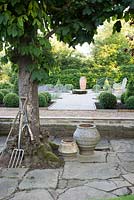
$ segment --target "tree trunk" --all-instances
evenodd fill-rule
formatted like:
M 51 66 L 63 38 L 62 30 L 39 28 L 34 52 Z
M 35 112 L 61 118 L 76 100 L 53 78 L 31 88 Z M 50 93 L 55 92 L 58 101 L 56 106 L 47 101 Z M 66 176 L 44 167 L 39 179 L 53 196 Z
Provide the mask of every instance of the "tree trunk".
M 30 74 L 27 69 L 28 65 L 32 63 L 31 59 L 27 56 L 23 56 L 19 57 L 19 96 L 22 97 L 27 97 L 28 99 L 28 120 L 29 118 L 30 127 L 32 131 L 34 139 L 36 142 L 37 144 L 39 141 L 40 126 L 39 119 L 39 112 L 38 95 L 38 87 L 37 83 L 32 81 L 30 75 Z

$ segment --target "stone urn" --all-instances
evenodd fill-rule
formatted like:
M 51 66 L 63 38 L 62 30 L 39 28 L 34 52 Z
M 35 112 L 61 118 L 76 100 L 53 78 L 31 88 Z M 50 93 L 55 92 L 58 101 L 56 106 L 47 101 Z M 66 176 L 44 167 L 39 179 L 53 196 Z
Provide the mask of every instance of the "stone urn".
M 100 140 L 100 135 L 95 125 L 89 124 L 81 124 L 79 125 L 78 125 L 74 133 L 73 137 L 77 144 L 79 149 L 79 154 L 82 155 L 86 155 L 93 154 L 94 152 L 94 150 L 96 146 Z
M 79 81 L 81 91 L 82 90 L 86 90 L 86 86 L 87 80 L 85 76 L 82 76 Z
M 76 157 L 78 151 L 78 147 L 76 143 L 72 138 L 72 140 L 70 139 L 64 139 L 62 140 L 61 141 L 61 142 L 59 146 L 58 150 L 63 157 Z

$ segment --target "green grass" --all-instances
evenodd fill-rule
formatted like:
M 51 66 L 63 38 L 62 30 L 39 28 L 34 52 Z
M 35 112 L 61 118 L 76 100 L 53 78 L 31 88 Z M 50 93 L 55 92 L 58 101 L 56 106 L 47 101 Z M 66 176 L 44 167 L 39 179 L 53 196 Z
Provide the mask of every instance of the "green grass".
M 108 199 L 109 200 L 134 200 L 134 195 L 128 195 L 130 196 L 125 196 L 116 198 Z

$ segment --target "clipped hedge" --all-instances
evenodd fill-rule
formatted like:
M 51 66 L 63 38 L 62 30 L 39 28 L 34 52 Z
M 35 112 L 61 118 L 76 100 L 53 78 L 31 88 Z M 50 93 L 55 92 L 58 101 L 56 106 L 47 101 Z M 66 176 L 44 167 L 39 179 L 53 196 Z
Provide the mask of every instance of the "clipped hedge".
M 127 86 L 127 88 L 125 98 L 125 102 L 127 99 L 128 98 L 131 96 L 134 96 L 134 80 L 130 80 Z
M 134 109 L 134 96 L 130 96 L 126 101 L 125 104 L 128 109 Z
M 46 99 L 46 100 L 49 104 L 51 101 L 51 94 L 48 92 L 40 92 L 39 94 L 43 95 Z
M 111 93 L 106 92 L 102 92 L 99 96 L 99 101 L 101 108 L 108 109 L 112 109 L 116 107 L 117 101 L 116 96 Z
M 8 94 L 4 97 L 3 102 L 6 107 L 18 107 L 19 105 L 19 96 L 15 93 L 10 93 Z
M 46 97 L 42 94 L 41 93 L 38 95 L 39 103 L 39 107 L 47 107 L 48 106 L 48 102 Z

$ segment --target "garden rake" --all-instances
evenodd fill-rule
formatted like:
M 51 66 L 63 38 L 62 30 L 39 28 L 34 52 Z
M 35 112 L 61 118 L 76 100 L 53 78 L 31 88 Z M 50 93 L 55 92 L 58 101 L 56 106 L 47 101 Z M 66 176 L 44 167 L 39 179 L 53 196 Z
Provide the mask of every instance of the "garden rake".
M 18 142 L 18 148 L 15 148 L 12 153 L 11 156 L 8 166 L 8 168 L 19 168 L 21 165 L 24 155 L 24 149 L 21 148 L 21 141 L 22 129 L 23 121 L 24 113 L 26 108 L 27 98 L 23 97 L 21 97 L 20 102 L 19 121 L 19 127 Z

